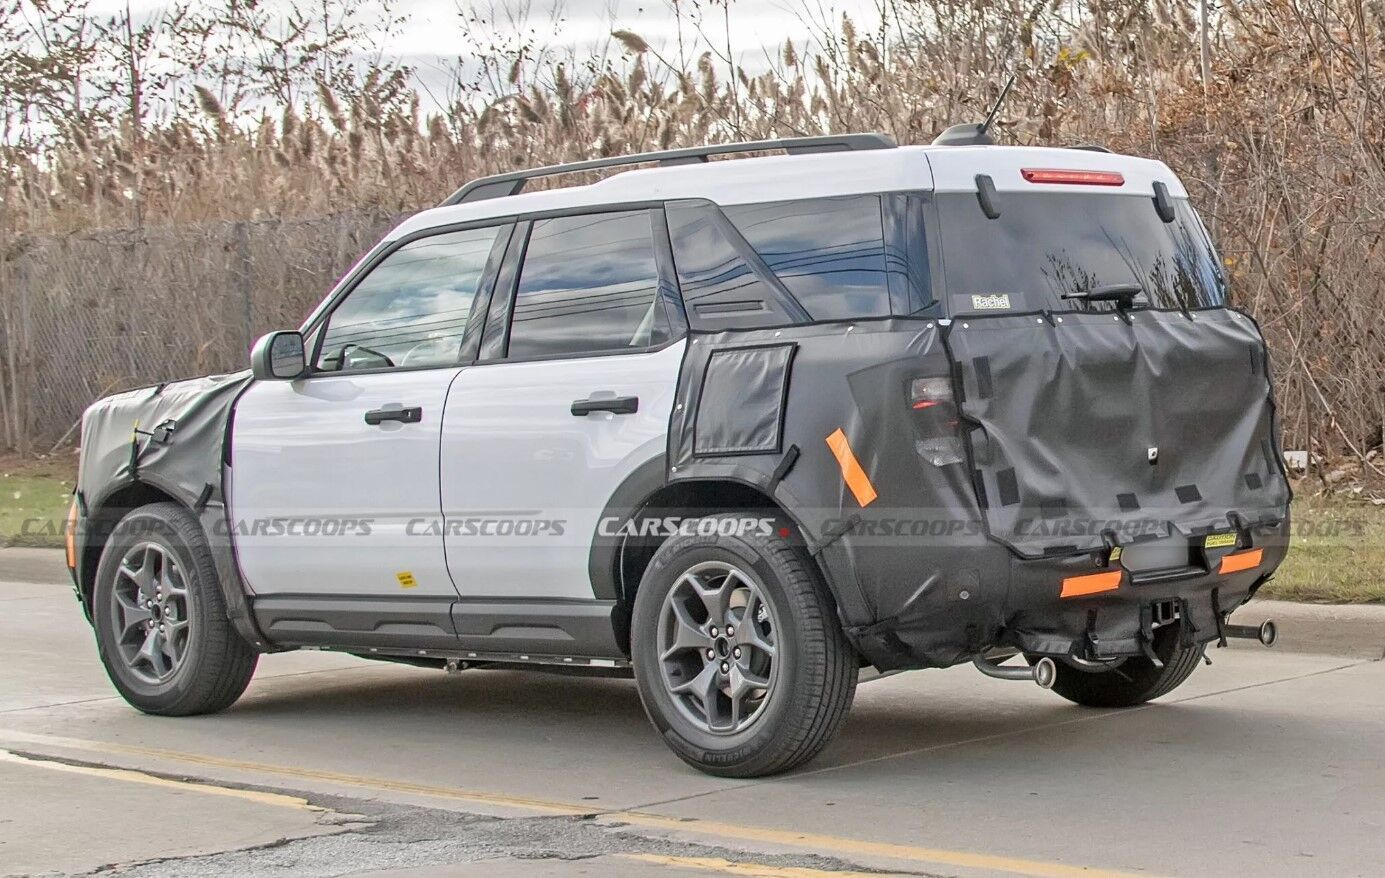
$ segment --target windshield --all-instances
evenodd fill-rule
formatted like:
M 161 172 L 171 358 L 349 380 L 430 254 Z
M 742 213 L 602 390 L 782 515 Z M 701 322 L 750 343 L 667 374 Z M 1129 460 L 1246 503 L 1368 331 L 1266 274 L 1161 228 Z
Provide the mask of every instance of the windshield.
M 1007 191 L 996 194 L 999 219 L 987 219 L 973 194 L 958 193 L 937 196 L 944 253 L 944 269 L 951 314 L 1086 308 L 1110 310 L 1112 302 L 1085 304 L 1060 299 L 1063 294 L 1081 292 L 1109 285 L 1138 283 L 1145 292 L 1136 302 L 1162 308 L 1222 306 L 1225 299 L 1225 279 L 1217 256 L 1202 225 L 1186 199 L 1176 199 L 1174 222 L 1163 223 L 1148 196 L 1075 194 L 1048 192 L 1020 193 Z

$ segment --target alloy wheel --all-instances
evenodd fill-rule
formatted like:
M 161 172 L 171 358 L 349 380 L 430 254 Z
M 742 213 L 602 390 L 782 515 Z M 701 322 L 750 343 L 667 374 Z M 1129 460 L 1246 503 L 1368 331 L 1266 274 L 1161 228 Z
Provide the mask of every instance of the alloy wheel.
M 157 685 L 167 682 L 184 663 L 193 632 L 191 624 L 191 598 L 185 577 L 175 558 L 167 549 L 153 542 L 142 542 L 128 549 L 117 568 L 111 608 L 117 650 L 126 667 L 143 683 Z
M 694 565 L 678 577 L 663 600 L 656 641 L 662 679 L 683 717 L 707 732 L 724 735 L 743 731 L 758 719 L 769 701 L 779 675 L 778 622 L 775 610 L 758 581 L 734 565 L 714 560 Z

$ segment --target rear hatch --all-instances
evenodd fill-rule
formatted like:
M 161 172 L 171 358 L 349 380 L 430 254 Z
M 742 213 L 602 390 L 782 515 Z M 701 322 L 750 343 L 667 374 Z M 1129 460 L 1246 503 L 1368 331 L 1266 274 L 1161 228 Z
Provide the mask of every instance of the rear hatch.
M 946 340 L 958 377 L 959 407 L 974 482 L 990 536 L 1024 557 L 1043 557 L 1145 543 L 1150 567 L 1173 566 L 1201 536 L 1282 521 L 1290 496 L 1276 444 L 1268 363 L 1262 336 L 1251 318 L 1223 307 L 1225 285 L 1220 263 L 1201 223 L 1184 198 L 1168 198 L 1162 219 L 1147 182 L 1140 193 L 1116 184 L 1106 193 L 1086 184 L 1066 191 L 1061 184 L 992 193 L 990 218 L 975 193 L 941 193 L 936 196 L 951 324 Z M 1128 306 L 1063 297 L 1116 286 L 1140 290 Z M 1153 551 L 1154 540 L 1173 551 Z

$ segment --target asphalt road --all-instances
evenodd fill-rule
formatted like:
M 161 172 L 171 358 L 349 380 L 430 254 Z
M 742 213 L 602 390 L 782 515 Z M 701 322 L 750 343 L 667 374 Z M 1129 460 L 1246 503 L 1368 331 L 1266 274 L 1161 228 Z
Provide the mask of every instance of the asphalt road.
M 816 763 L 790 776 L 755 782 L 715 780 L 681 766 L 650 731 L 631 682 L 475 670 L 454 676 L 319 653 L 266 656 L 247 696 L 221 716 L 165 720 L 139 715 L 114 696 L 96 659 L 89 631 L 62 579 L 56 554 L 0 554 L 0 874 L 236 875 L 575 876 L 746 876 L 804 878 L 867 872 L 920 875 L 1379 875 L 1385 854 L 1385 670 L 1377 644 L 1328 655 L 1244 647 L 1221 650 L 1181 688 L 1158 704 L 1122 712 L 1082 710 L 1028 684 L 989 680 L 966 668 L 898 675 L 863 685 L 843 734 Z

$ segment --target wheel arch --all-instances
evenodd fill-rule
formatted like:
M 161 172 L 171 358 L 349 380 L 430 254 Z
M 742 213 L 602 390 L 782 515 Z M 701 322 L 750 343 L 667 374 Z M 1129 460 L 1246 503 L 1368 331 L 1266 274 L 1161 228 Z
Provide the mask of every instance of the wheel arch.
M 101 556 L 116 526 L 127 514 L 141 507 L 166 502 L 174 503 L 186 509 L 187 505 L 178 500 L 171 492 L 147 481 L 133 481 L 106 492 L 97 502 L 91 505 L 87 513 L 82 543 L 78 556 L 77 578 L 82 606 L 89 621 L 97 572 Z
M 630 512 L 620 520 L 634 522 L 637 529 L 645 519 L 669 517 L 688 518 L 729 511 L 754 510 L 766 512 L 780 519 L 791 532 L 786 538 L 806 547 L 802 525 L 783 505 L 752 483 L 729 477 L 687 478 L 671 482 L 665 481 L 645 493 L 638 502 L 625 506 Z M 597 549 L 593 550 L 594 565 L 591 571 L 595 588 L 601 589 L 597 576 L 605 577 L 605 586 L 617 602 L 613 619 L 617 641 L 628 656 L 630 648 L 630 618 L 639 584 L 655 552 L 670 537 L 659 535 L 644 537 L 621 536 L 616 540 L 605 538 L 611 550 L 604 554 L 601 562 L 610 565 L 600 570 L 596 565 Z M 827 572 L 818 558 L 805 549 L 804 554 L 810 565 L 822 579 L 835 603 L 835 592 Z M 662 473 L 663 458 L 658 461 Z
M 191 515 L 207 538 L 218 576 L 217 582 L 229 619 L 241 637 L 258 652 L 278 651 L 255 623 L 250 612 L 246 589 L 240 574 L 230 533 L 220 540 L 210 540 L 211 516 L 222 514 L 218 507 L 210 507 L 200 512 L 179 496 L 175 490 L 147 477 L 121 485 L 107 492 L 89 506 L 78 556 L 77 580 L 80 601 L 88 621 L 92 622 L 92 602 L 101 556 L 116 526 L 128 514 L 144 507 L 161 503 L 171 503 Z

